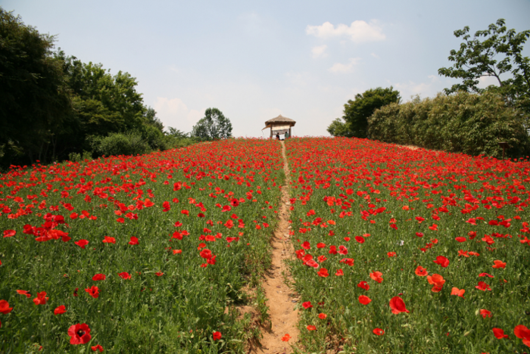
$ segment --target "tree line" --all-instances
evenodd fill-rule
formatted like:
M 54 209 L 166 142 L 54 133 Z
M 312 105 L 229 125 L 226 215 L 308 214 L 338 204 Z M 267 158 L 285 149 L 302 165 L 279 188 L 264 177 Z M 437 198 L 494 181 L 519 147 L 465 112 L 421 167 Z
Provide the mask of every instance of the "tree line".
M 120 71 L 114 75 L 101 64 L 84 63 L 74 56 L 68 56 L 61 50 L 54 51 L 54 36 L 40 33 L 34 28 L 23 23 L 20 17 L 6 11 L 0 7 L 0 168 L 38 162 L 47 163 L 69 159 L 76 160 L 104 155 L 125 154 L 139 154 L 154 150 L 163 150 L 206 140 L 231 137 L 232 125 L 216 107 L 207 109 L 204 116 L 188 134 L 170 126 L 166 131 L 154 109 L 145 105 L 141 94 L 136 90 L 137 80 L 128 73 Z
M 509 156 L 516 157 L 530 155 L 530 58 L 522 55 L 523 47 L 530 34 L 530 30 L 517 33 L 514 29 L 507 30 L 504 19 L 500 19 L 494 24 L 489 25 L 487 30 L 477 31 L 472 39 L 469 33 L 469 27 L 454 32 L 455 36 L 463 40 L 458 50 L 451 50 L 448 59 L 454 64 L 450 67 L 438 69 L 439 75 L 463 80 L 434 97 L 421 100 L 418 96 L 408 103 L 401 103 L 400 93 L 392 87 L 370 89 L 344 104 L 344 117 L 335 119 L 328 128 L 328 132 L 334 136 L 369 138 L 394 143 L 418 146 L 455 152 L 462 152 L 474 155 L 502 156 L 502 150 L 497 143 L 506 142 L 509 146 L 507 152 Z M 485 88 L 479 88 L 480 79 L 484 77 L 494 77 L 499 85 L 491 85 Z

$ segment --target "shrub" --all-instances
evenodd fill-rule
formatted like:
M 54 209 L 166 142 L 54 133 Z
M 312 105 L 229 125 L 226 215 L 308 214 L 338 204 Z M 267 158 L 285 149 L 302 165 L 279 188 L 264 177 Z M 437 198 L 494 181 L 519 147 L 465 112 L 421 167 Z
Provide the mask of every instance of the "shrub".
M 505 141 L 511 146 L 507 151 L 508 156 L 516 157 L 528 154 L 530 143 L 529 137 L 523 126 L 524 113 L 506 105 L 501 96 L 491 92 L 487 92 L 481 95 L 464 92 L 460 92 L 454 95 L 438 94 L 437 98 L 421 100 L 417 98 L 412 101 L 401 105 L 394 103 L 375 111 L 369 120 L 369 134 L 374 139 L 392 143 L 411 145 L 453 152 L 460 152 L 472 155 L 482 155 L 502 157 L 502 150 L 497 143 Z
M 112 133 L 105 137 L 100 137 L 96 136 L 91 138 L 91 144 L 95 154 L 99 156 L 106 155 L 106 156 L 117 155 L 130 155 L 143 154 L 149 152 L 150 148 L 148 143 L 142 139 L 142 137 L 139 133 L 131 132 L 125 133 Z

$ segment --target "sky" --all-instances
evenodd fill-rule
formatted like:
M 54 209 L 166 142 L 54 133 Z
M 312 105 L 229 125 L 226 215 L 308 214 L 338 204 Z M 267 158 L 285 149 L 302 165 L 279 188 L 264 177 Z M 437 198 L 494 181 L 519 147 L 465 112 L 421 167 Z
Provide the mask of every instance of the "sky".
M 447 58 L 451 49 L 457 49 L 462 41 L 454 36 L 453 31 L 469 26 L 471 35 L 504 17 L 508 28 L 518 32 L 530 29 L 530 0 L 444 0 L 376 0 L 372 1 L 340 0 L 267 1 L 229 0 L 220 1 L 140 0 L 75 1 L 71 0 L 0 0 L 0 6 L 20 17 L 25 24 L 33 26 L 41 33 L 55 35 L 55 46 L 85 62 L 100 63 L 114 75 L 119 71 L 128 72 L 138 80 L 137 91 L 143 94 L 144 104 L 154 108 L 164 124 L 188 133 L 209 107 L 219 108 L 232 124 L 234 137 L 268 137 L 264 122 L 281 114 L 296 121 L 292 134 L 296 136 L 330 136 L 326 129 L 334 119 L 342 116 L 345 102 L 371 88 L 391 86 L 400 91 L 403 102 L 418 94 L 421 98 L 432 97 L 459 80 L 438 76 L 438 69 L 453 65 Z M 530 57 L 530 40 L 523 53 Z M 483 85 L 495 84 L 490 78 L 484 78 Z

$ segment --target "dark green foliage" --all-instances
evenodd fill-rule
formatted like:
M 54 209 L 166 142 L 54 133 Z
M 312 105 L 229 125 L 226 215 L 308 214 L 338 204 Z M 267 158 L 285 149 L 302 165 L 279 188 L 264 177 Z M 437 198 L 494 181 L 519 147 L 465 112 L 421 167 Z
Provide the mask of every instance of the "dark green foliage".
M 25 162 L 24 157 L 34 160 L 57 156 L 60 152 L 59 136 L 70 128 L 65 122 L 70 108 L 68 96 L 65 91 L 64 78 L 60 63 L 49 54 L 53 46 L 53 37 L 41 34 L 32 27 L 24 25 L 20 18 L 0 8 L 0 160 L 11 162 Z
M 212 140 L 225 139 L 231 137 L 232 127 L 230 120 L 224 116 L 222 112 L 216 108 L 208 108 L 205 112 L 205 117 L 199 120 L 196 125 L 192 128 L 191 136 L 198 138 L 202 140 Z
M 332 124 L 328 128 L 328 132 L 335 136 L 340 136 L 366 138 L 368 129 L 368 118 L 373 114 L 375 110 L 391 103 L 400 103 L 400 93 L 392 88 L 379 88 L 366 90 L 363 94 L 357 94 L 354 101 L 350 100 L 344 105 L 344 110 L 343 123 L 338 119 L 334 120 Z
M 462 79 L 462 83 L 453 85 L 450 89 L 444 89 L 448 95 L 462 90 L 470 92 L 482 93 L 486 90 L 493 90 L 501 94 L 507 102 L 530 113 L 530 58 L 522 56 L 523 45 L 530 36 L 530 30 L 518 33 L 513 29 L 507 30 L 504 19 L 500 19 L 494 24 L 490 24 L 487 30 L 477 31 L 471 40 L 468 26 L 461 30 L 457 30 L 453 33 L 457 38 L 462 37 L 463 41 L 459 50 L 451 50 L 449 60 L 454 62 L 453 67 L 439 69 L 438 73 L 443 76 Z M 490 76 L 497 79 L 499 86 L 491 86 L 486 89 L 478 89 L 479 79 L 485 76 Z M 508 77 L 502 77 L 504 73 Z
M 93 150 L 98 156 L 127 155 L 143 154 L 149 152 L 150 148 L 149 144 L 143 140 L 141 135 L 137 133 L 129 132 L 127 133 L 112 133 L 105 137 L 94 137 L 90 139 Z
M 529 138 L 523 126 L 523 115 L 521 111 L 507 105 L 501 95 L 491 92 L 486 92 L 481 95 L 468 93 L 463 91 L 451 96 L 441 94 L 433 99 L 428 98 L 423 100 L 417 98 L 411 102 L 400 104 L 394 103 L 384 107 L 374 113 L 369 120 L 369 133 L 372 138 L 385 142 L 418 146 L 433 149 L 464 153 L 472 155 L 502 156 L 502 150 L 499 146 L 498 142 L 507 142 L 510 146 L 507 155 L 516 157 L 528 154 L 530 143 Z

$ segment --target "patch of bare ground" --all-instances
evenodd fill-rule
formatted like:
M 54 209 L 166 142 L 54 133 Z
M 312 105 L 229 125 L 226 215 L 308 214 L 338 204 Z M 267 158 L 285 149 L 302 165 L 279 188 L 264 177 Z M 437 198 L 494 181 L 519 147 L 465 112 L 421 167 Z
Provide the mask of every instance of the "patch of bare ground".
M 291 344 L 297 342 L 299 333 L 297 326 L 299 318 L 298 312 L 295 308 L 299 296 L 286 284 L 293 282 L 285 261 L 291 258 L 294 253 L 289 234 L 290 229 L 289 218 L 290 214 L 289 187 L 290 175 L 285 150 L 284 142 L 282 140 L 282 154 L 284 162 L 285 182 L 282 191 L 281 207 L 279 213 L 279 222 L 271 240 L 272 252 L 272 265 L 263 278 L 261 285 L 267 301 L 269 321 L 261 325 L 263 336 L 259 343 L 252 343 L 248 353 L 255 354 L 286 354 L 292 352 Z M 287 335 L 291 338 L 287 341 L 281 340 Z

